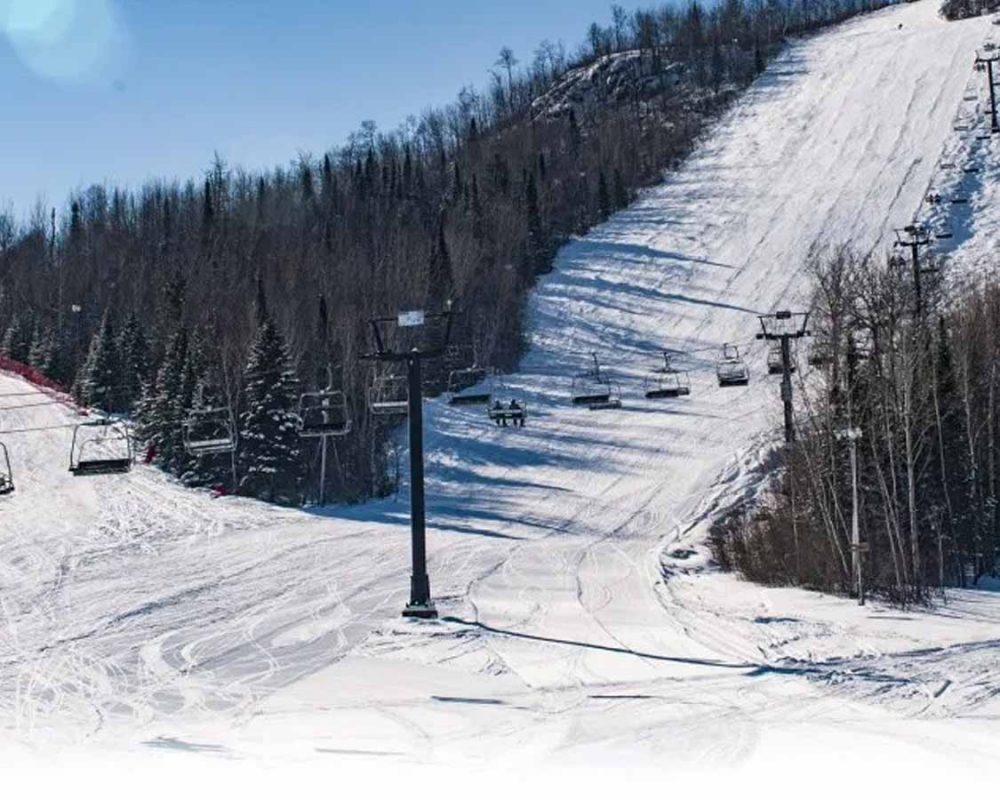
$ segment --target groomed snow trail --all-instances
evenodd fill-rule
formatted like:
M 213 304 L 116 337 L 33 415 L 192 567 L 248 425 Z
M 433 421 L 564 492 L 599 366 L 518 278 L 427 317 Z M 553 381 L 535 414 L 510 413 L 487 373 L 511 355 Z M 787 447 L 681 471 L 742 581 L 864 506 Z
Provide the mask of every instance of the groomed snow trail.
M 496 430 L 480 411 L 429 403 L 430 580 L 446 621 L 406 624 L 397 618 L 407 589 L 406 505 L 391 500 L 320 516 L 185 491 L 146 467 L 125 476 L 86 480 L 65 473 L 70 434 L 64 429 L 3 437 L 3 429 L 68 423 L 74 415 L 59 405 L 5 411 L 4 393 L 24 391 L 24 383 L 0 376 L 0 436 L 8 442 L 18 471 L 18 494 L 0 503 L 0 717 L 11 742 L 89 741 L 234 751 L 263 757 L 361 753 L 442 760 L 561 758 L 573 763 L 599 757 L 660 763 L 737 762 L 801 729 L 821 739 L 902 737 L 907 747 L 932 751 L 945 741 L 973 760 L 991 760 L 989 721 L 956 723 L 954 715 L 995 715 L 999 669 L 989 645 L 1000 619 L 1000 599 L 968 592 L 957 597 L 946 625 L 938 615 L 911 613 L 909 627 L 879 609 L 793 591 L 762 591 L 729 577 L 684 568 L 704 561 L 695 532 L 716 500 L 751 488 L 778 409 L 777 386 L 763 375 L 764 350 L 753 343 L 758 315 L 803 299 L 808 278 L 801 271 L 813 248 L 846 240 L 878 249 L 921 206 L 971 76 L 972 54 L 989 32 L 989 20 L 943 23 L 930 0 L 867 16 L 790 46 L 675 176 L 559 255 L 554 274 L 531 297 L 532 346 L 511 388 L 525 394 L 532 416 L 525 430 Z M 594 350 L 624 389 L 622 411 L 588 412 L 568 405 L 570 377 Z M 674 401 L 644 401 L 640 382 L 665 348 L 689 354 L 678 364 L 692 370 L 692 397 Z M 723 341 L 745 344 L 754 377 L 749 388 L 721 390 L 714 384 L 714 359 Z M 911 735 L 912 715 L 941 717 Z M 892 682 L 889 704 L 870 686 Z

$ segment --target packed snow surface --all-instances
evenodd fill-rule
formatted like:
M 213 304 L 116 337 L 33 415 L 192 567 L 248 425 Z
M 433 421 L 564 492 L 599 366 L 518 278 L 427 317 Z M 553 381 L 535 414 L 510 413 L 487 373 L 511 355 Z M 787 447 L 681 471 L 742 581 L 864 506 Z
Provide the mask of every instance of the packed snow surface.
M 929 0 L 864 17 L 789 46 L 677 173 L 589 235 L 567 245 L 530 300 L 531 350 L 506 390 L 526 400 L 532 416 L 525 429 L 497 429 L 480 409 L 427 403 L 431 583 L 443 620 L 423 623 L 399 619 L 408 591 L 409 540 L 406 497 L 311 513 L 185 490 L 154 469 L 139 465 L 129 476 L 74 477 L 66 470 L 75 411 L 11 377 L 0 376 L 0 435 L 12 451 L 18 492 L 0 500 L 0 739 L 6 747 L 149 748 L 270 758 L 368 755 L 444 763 L 517 762 L 686 764 L 738 763 L 809 743 L 846 752 L 897 748 L 929 760 L 956 757 L 982 765 L 997 760 L 1000 594 L 957 590 L 934 610 L 898 610 L 788 589 L 764 590 L 705 567 L 704 524 L 713 510 L 754 489 L 778 419 L 778 386 L 765 375 L 755 315 L 798 303 L 809 293 L 802 265 L 815 247 L 848 239 L 865 248 L 882 248 L 922 207 L 929 186 L 953 180 L 939 168 L 943 156 L 963 146 L 953 120 L 971 108 L 972 58 L 991 30 L 987 19 L 945 23 Z M 570 381 L 594 351 L 622 390 L 622 410 L 591 411 L 569 404 Z M 664 348 L 683 352 L 676 365 L 691 370 L 691 397 L 647 402 L 640 387 Z M 748 388 L 718 388 L 713 364 L 724 341 L 741 345 L 753 371 Z M 953 243 L 996 242 L 997 227 L 958 221 L 967 232 Z M 973 210 L 996 185 L 990 168 L 975 175 Z M 971 156 L 989 162 L 987 142 Z

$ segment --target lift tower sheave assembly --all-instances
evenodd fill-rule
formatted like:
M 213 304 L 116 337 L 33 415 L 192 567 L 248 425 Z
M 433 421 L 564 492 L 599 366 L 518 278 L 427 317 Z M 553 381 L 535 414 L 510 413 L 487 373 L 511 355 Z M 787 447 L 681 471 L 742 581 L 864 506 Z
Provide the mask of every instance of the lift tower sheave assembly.
M 809 312 L 778 311 L 773 314 L 759 316 L 762 329 L 762 333 L 757 334 L 757 338 L 772 342 L 780 342 L 782 365 L 782 382 L 781 395 L 784 408 L 785 443 L 791 443 L 795 441 L 793 410 L 793 391 L 791 377 L 793 370 L 791 351 L 791 340 L 802 338 L 809 335 L 808 326 Z
M 412 567 L 409 602 L 402 612 L 404 617 L 431 619 L 437 618 L 437 611 L 431 597 L 426 562 L 426 518 L 424 488 L 423 425 L 422 406 L 422 361 L 442 357 L 449 346 L 452 322 L 452 311 L 450 301 L 443 312 L 427 313 L 421 310 L 402 311 L 395 317 L 382 317 L 369 320 L 375 350 L 362 358 L 380 362 L 406 363 L 407 372 L 410 473 Z M 389 346 L 382 332 L 391 326 L 405 335 L 403 339 L 416 339 L 428 328 L 428 322 L 444 323 L 444 334 L 437 343 Z

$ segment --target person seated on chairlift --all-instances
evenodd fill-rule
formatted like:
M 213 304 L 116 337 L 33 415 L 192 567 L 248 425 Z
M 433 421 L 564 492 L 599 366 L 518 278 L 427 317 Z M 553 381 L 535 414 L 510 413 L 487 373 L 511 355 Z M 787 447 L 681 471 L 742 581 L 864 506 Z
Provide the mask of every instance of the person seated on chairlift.
M 493 410 L 498 413 L 493 415 L 497 426 L 507 426 L 507 420 L 501 412 L 503 411 L 503 406 L 500 400 L 496 400 L 493 406 Z
M 514 423 L 520 427 L 524 428 L 524 417 L 523 413 L 515 413 L 511 415 Z M 521 406 L 515 399 L 511 399 L 509 406 L 509 410 L 512 412 L 521 412 L 522 410 Z

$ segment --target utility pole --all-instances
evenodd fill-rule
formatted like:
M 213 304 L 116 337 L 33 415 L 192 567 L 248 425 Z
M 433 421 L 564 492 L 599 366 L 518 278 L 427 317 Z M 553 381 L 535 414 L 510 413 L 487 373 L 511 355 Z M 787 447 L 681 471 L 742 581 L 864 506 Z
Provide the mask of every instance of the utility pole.
M 987 83 L 989 91 L 990 103 L 991 133 L 995 134 L 1000 133 L 1000 124 L 998 124 L 998 118 L 994 78 L 994 65 L 1000 62 L 1000 52 L 994 50 L 987 53 L 981 52 L 977 53 L 975 64 L 978 70 L 985 69 L 987 76 Z
M 791 341 L 810 335 L 807 329 L 809 312 L 780 311 L 770 315 L 759 316 L 763 332 L 757 335 L 758 339 L 780 342 L 782 361 L 782 382 L 781 395 L 784 408 L 785 443 L 793 443 L 795 439 L 793 408 L 793 392 L 791 375 L 794 370 L 791 354 Z
M 411 532 L 412 568 L 410 587 L 410 600 L 402 613 L 404 617 L 431 619 L 437 618 L 437 611 L 431 597 L 426 562 L 426 518 L 424 480 L 422 393 L 422 361 L 445 355 L 450 340 L 452 317 L 450 301 L 441 313 L 427 313 L 423 311 L 401 311 L 397 317 L 383 317 L 369 320 L 375 347 L 374 351 L 362 358 L 383 362 L 404 362 L 407 366 L 410 467 Z M 445 331 L 441 342 L 423 349 L 417 347 L 393 349 L 386 345 L 382 332 L 383 326 L 392 325 L 401 330 L 424 329 L 428 320 L 440 320 L 445 324 Z
M 931 241 L 930 233 L 926 226 L 920 223 L 913 223 L 895 231 L 896 237 L 895 247 L 904 248 L 910 248 L 915 295 L 916 311 L 916 316 L 921 317 L 923 313 L 923 296 L 922 275 L 936 272 L 933 268 L 922 268 L 920 261 L 920 248 L 930 245 Z M 899 267 L 905 264 L 901 256 L 895 254 L 891 260 L 892 265 Z
M 852 521 L 851 538 L 852 570 L 858 604 L 863 606 L 865 602 L 862 561 L 862 554 L 867 548 L 867 544 L 862 544 L 860 538 L 859 515 L 859 497 L 857 447 L 857 443 L 862 437 L 862 431 L 854 426 L 836 431 L 835 436 L 841 440 L 845 440 L 849 443 L 852 483 Z

